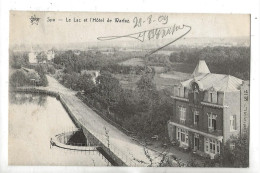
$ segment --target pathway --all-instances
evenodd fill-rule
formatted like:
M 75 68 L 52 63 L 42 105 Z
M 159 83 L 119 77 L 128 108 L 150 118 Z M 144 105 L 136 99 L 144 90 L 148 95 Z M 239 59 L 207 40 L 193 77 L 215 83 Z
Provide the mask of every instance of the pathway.
M 107 142 L 106 133 L 105 127 L 107 129 L 109 136 L 109 144 L 112 151 L 120 158 L 128 163 L 132 166 L 147 166 L 151 163 L 145 154 L 144 147 L 131 139 L 131 138 L 109 123 L 102 118 L 95 112 L 85 104 L 81 100 L 75 96 L 76 92 L 69 89 L 60 84 L 57 80 L 50 76 L 47 77 L 49 84 L 47 87 L 39 87 L 39 89 L 43 89 L 55 92 L 59 92 L 59 93 L 63 98 L 66 104 L 73 113 L 80 123 L 84 125 L 89 131 L 97 137 L 102 140 L 103 143 Z M 149 155 L 153 158 L 154 166 L 160 162 L 160 156 L 155 152 L 151 150 L 148 150 Z

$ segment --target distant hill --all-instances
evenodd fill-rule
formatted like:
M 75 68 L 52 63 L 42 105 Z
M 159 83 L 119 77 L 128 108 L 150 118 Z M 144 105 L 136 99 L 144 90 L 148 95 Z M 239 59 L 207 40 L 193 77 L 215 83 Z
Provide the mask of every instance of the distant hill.
M 75 43 L 69 43 L 50 45 L 52 44 L 40 44 L 34 45 L 24 44 L 20 45 L 16 44 L 10 45 L 10 49 L 17 51 L 29 51 L 33 50 L 35 51 L 44 50 L 48 50 L 54 48 L 61 50 L 75 50 L 73 49 L 82 50 L 86 50 L 96 48 L 96 49 L 109 48 L 115 48 L 123 51 L 127 49 L 138 50 L 149 50 L 157 48 L 161 46 L 166 43 L 173 41 L 169 38 L 161 40 L 155 40 L 151 41 L 141 42 L 134 40 L 127 41 L 123 41 L 119 39 L 108 41 L 83 42 Z M 240 46 L 250 47 L 250 38 L 248 37 L 213 38 L 197 37 L 184 37 L 165 48 L 162 50 L 171 50 L 175 48 L 182 47 L 205 47 L 224 46 L 228 47 L 233 46 L 241 47 Z

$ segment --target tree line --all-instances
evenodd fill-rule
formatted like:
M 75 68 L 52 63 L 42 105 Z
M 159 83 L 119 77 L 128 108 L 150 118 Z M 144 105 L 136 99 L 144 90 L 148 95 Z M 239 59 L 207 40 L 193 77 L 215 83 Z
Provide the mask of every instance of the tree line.
M 209 67 L 212 73 L 227 74 L 229 74 L 242 79 L 245 80 L 249 80 L 250 76 L 250 48 L 248 47 L 207 47 L 203 48 L 186 48 L 179 51 L 174 52 L 170 55 L 169 60 L 174 63 L 175 62 L 190 64 L 196 64 L 200 60 L 205 60 Z
M 91 70 L 100 70 L 105 67 L 107 71 L 109 66 L 111 67 L 114 66 L 114 67 L 109 69 L 117 72 L 121 71 L 124 72 L 129 71 L 131 70 L 126 67 L 116 66 L 117 63 L 124 61 L 133 57 L 134 56 L 140 56 L 138 55 L 142 53 L 123 52 L 119 52 L 119 51 L 108 54 L 105 54 L 97 50 L 79 51 L 76 52 L 71 50 L 67 50 L 69 51 L 64 51 L 56 52 L 55 57 L 52 61 L 56 64 L 61 68 L 65 68 L 67 74 L 68 73 L 75 72 L 80 73 L 81 71 L 86 69 Z

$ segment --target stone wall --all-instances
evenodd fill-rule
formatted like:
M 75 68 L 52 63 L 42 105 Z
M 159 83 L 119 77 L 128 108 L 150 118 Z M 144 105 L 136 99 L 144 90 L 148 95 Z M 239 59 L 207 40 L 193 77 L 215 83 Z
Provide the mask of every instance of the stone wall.
M 47 95 L 55 97 L 60 100 L 61 103 L 73 122 L 76 126 L 78 128 L 83 130 L 83 132 L 87 139 L 91 139 L 89 141 L 91 145 L 102 147 L 103 151 L 106 152 L 109 157 L 110 158 L 105 158 L 110 161 L 111 164 L 114 163 L 114 166 L 134 166 L 134 163 L 126 157 L 125 157 L 125 160 L 124 161 L 118 157 L 119 156 L 115 154 L 116 148 L 113 149 L 113 151 L 107 146 L 102 142 L 93 134 L 81 123 L 79 121 L 74 114 L 67 105 L 65 100 L 59 93 L 51 91 L 33 88 L 17 88 L 11 91 L 16 92 L 25 92 L 32 93 L 47 94 Z M 126 164 L 127 162 L 132 164 Z M 123 153 L 121 153 L 122 156 L 123 156 Z M 124 157 L 122 157 L 120 158 L 123 158 L 124 160 Z M 117 153 L 120 154 L 119 152 Z

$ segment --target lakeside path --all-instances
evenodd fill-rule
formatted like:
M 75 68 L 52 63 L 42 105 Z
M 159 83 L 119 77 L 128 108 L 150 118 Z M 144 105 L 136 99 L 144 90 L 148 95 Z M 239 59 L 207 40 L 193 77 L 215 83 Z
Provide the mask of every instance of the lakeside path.
M 57 80 L 52 77 L 47 75 L 47 77 L 49 84 L 47 87 L 39 87 L 37 88 L 47 90 L 49 91 L 58 92 L 64 100 L 66 104 L 73 113 L 80 123 L 86 127 L 89 131 L 99 139 L 106 145 L 107 141 L 105 128 L 107 129 L 109 137 L 109 142 L 111 151 L 112 151 L 129 166 L 148 166 L 150 163 L 149 159 L 146 155 L 144 151 L 144 147 L 135 141 L 134 141 L 128 136 L 112 125 L 106 121 L 90 108 L 79 99 L 75 96 L 76 92 L 67 88 L 60 84 Z M 157 166 L 161 159 L 161 157 L 158 153 L 148 149 L 149 154 L 153 160 L 153 166 Z

